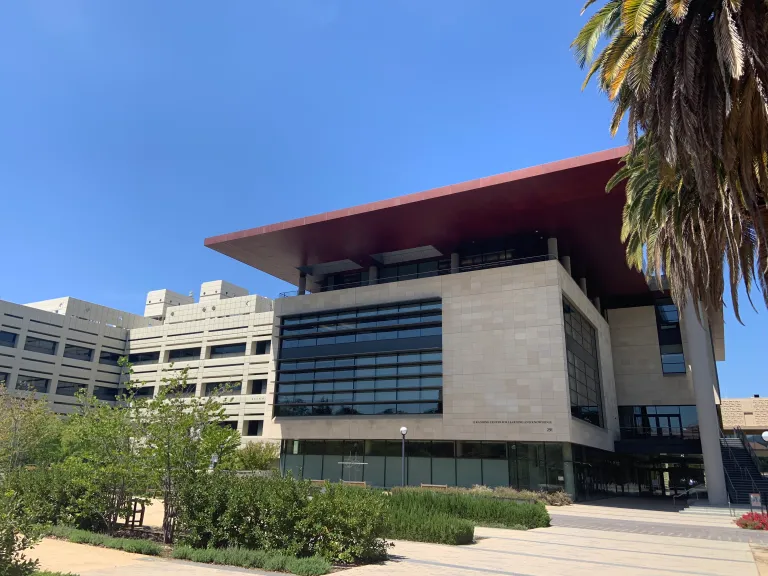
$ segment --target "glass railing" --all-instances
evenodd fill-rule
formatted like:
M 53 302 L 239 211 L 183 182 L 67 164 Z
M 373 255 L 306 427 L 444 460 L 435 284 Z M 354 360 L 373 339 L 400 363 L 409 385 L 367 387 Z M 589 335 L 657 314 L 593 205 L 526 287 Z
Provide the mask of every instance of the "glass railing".
M 698 427 L 647 427 L 638 426 L 634 427 L 620 427 L 621 439 L 694 439 L 700 439 Z
M 333 291 L 402 281 L 446 275 L 457 273 L 468 272 L 493 268 L 527 264 L 557 259 L 554 255 L 543 255 L 488 262 L 470 265 L 460 266 L 452 270 L 451 269 L 420 272 L 412 274 L 407 274 L 389 278 L 380 278 L 373 280 L 365 280 L 328 286 L 322 286 L 313 293 Z M 297 290 L 281 292 L 278 296 L 280 298 L 290 297 L 299 295 Z M 309 290 L 305 293 L 309 294 Z

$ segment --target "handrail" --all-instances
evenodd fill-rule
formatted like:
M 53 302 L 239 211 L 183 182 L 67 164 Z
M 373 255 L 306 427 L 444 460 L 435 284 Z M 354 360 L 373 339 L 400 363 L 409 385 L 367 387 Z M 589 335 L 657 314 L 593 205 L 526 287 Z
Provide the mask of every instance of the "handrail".
M 336 284 L 331 287 L 322 288 L 314 293 L 319 293 L 333 291 L 342 289 L 353 288 L 390 283 L 413 279 L 424 278 L 446 275 L 463 272 L 503 267 L 558 259 L 553 254 L 543 254 L 541 255 L 518 258 L 480 264 L 467 265 L 445 270 L 437 270 L 426 272 L 419 272 L 411 274 L 401 275 L 391 279 L 385 278 L 340 284 Z M 278 298 L 290 297 L 299 295 L 297 290 L 293 290 L 279 293 Z
M 734 432 L 741 441 L 751 458 L 759 474 L 760 471 L 760 463 L 758 458 L 754 450 L 749 442 L 745 433 L 742 428 L 737 426 L 733 428 Z
M 673 506 L 676 507 L 676 499 L 685 495 L 689 495 L 692 493 L 696 493 L 696 499 L 699 500 L 699 494 L 702 490 L 702 486 L 696 485 L 698 486 L 693 486 L 678 494 L 673 495 Z
M 636 439 L 700 439 L 700 435 L 699 430 L 692 427 L 632 426 L 622 426 L 620 429 L 621 438 L 629 440 Z
M 726 441 L 725 445 L 721 440 L 720 444 L 722 448 L 723 444 L 727 449 L 733 463 L 737 468 L 743 481 L 746 477 L 748 479 L 751 485 L 753 493 L 758 491 L 753 477 L 750 471 L 745 469 L 740 465 L 733 452 L 730 446 Z M 727 438 L 724 434 L 723 430 L 719 428 L 720 439 L 723 440 Z M 730 482 L 734 493 L 738 498 L 738 494 L 732 482 Z M 724 471 L 728 480 L 730 481 L 730 479 L 724 466 Z

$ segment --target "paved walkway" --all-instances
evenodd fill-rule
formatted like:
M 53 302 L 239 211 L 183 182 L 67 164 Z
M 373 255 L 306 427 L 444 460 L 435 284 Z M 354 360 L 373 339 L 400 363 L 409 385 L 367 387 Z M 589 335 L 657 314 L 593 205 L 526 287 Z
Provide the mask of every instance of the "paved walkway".
M 430 576 L 549 576 L 553 574 L 576 576 L 626 575 L 631 576 L 666 576 L 681 575 L 706 576 L 768 576 L 768 536 L 734 527 L 733 518 L 690 515 L 664 509 L 644 509 L 640 503 L 636 509 L 618 508 L 614 505 L 576 505 L 563 508 L 552 508 L 553 527 L 528 531 L 476 528 L 476 543 L 469 546 L 449 546 L 397 541 L 391 551 L 392 559 L 384 564 L 359 567 L 343 571 L 344 576 Z M 90 576 L 174 576 L 223 576 L 237 574 L 268 574 L 260 571 L 220 567 L 155 558 L 45 539 L 32 553 L 41 559 L 42 568 Z M 762 558 L 764 563 L 756 564 L 755 557 Z

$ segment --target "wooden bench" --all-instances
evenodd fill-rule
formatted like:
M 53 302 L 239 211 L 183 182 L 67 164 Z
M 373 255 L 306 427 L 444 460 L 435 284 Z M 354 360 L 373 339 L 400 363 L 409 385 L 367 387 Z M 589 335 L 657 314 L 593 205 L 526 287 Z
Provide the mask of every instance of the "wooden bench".
M 448 489 L 448 485 L 426 484 L 422 483 L 419 487 L 432 490 L 446 490 Z
M 346 485 L 362 487 L 367 487 L 367 485 L 365 481 L 348 481 L 342 480 L 342 484 Z

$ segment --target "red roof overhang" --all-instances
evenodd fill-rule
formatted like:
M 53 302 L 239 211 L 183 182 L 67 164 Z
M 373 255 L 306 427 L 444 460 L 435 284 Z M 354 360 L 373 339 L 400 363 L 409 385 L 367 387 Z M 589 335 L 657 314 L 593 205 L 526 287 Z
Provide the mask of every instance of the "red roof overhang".
M 620 240 L 621 216 L 625 197 L 623 187 L 606 195 L 605 184 L 618 168 L 620 159 L 627 151 L 626 146 L 422 192 L 294 220 L 208 238 L 205 245 L 219 252 L 293 284 L 298 282 L 298 268 L 349 259 L 365 267 L 373 263 L 370 255 L 430 245 L 447 254 L 464 242 L 521 233 L 539 233 L 545 237 L 557 236 L 560 255 L 571 255 L 573 276 L 587 276 L 590 296 L 623 296 L 647 294 L 649 290 L 642 274 L 628 269 Z

